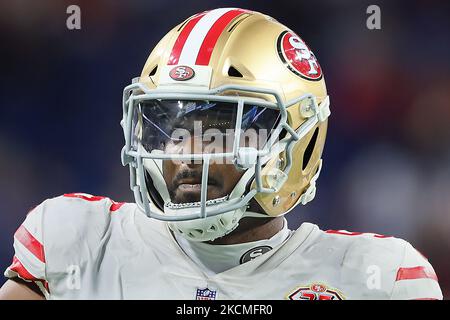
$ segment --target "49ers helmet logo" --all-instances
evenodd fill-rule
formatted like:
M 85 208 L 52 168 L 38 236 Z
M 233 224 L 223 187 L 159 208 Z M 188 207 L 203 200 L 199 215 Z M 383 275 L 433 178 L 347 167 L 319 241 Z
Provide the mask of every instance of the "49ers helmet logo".
M 287 67 L 287 68 L 300 77 L 310 80 L 316 81 L 322 79 L 322 70 L 314 54 L 301 38 L 291 31 L 285 31 L 278 36 L 277 44 L 277 48 L 280 58 Z
M 173 80 L 180 81 L 185 81 L 190 79 L 194 77 L 195 73 L 193 69 L 191 67 L 185 66 L 176 66 L 178 67 L 174 67 L 170 72 L 169 75 Z

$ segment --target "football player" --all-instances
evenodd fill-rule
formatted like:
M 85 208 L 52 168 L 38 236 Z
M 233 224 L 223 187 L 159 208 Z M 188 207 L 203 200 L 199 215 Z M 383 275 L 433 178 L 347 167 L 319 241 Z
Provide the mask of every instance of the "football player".
M 149 56 L 140 76 L 124 89 L 122 125 L 125 139 L 121 162 L 129 167 L 135 203 L 119 203 L 105 197 L 82 194 L 66 194 L 43 202 L 30 212 L 14 236 L 15 257 L 4 274 L 9 279 L 0 291 L 1 299 L 281 299 L 304 300 L 379 299 L 443 299 L 436 275 L 430 263 L 407 242 L 398 238 L 339 230 L 321 231 L 317 225 L 305 222 L 297 230 L 291 231 L 284 216 L 300 204 L 305 205 L 314 198 L 321 168 L 330 104 L 321 67 L 313 51 L 294 31 L 265 14 L 236 8 L 222 8 L 196 14 L 176 26 L 164 36 Z

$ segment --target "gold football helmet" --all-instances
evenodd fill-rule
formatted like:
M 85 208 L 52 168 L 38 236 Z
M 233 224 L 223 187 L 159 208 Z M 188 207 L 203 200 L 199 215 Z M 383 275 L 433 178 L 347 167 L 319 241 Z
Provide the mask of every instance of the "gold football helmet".
M 130 166 L 131 186 L 138 206 L 150 217 L 167 221 L 172 230 L 194 241 L 209 241 L 225 235 L 235 229 L 242 217 L 276 217 L 287 213 L 300 203 L 305 204 L 314 199 L 317 179 L 322 165 L 321 157 L 327 132 L 327 119 L 330 114 L 329 101 L 321 67 L 312 51 L 297 34 L 271 17 L 257 12 L 234 8 L 221 8 L 196 14 L 178 25 L 162 38 L 148 58 L 140 76 L 124 89 L 122 122 L 125 138 L 125 145 L 122 151 L 122 163 Z M 214 126 L 227 124 L 227 137 L 231 136 L 231 146 L 216 152 L 193 152 L 167 151 L 165 142 L 176 143 L 172 131 L 190 114 L 197 115 L 203 119 L 215 119 Z M 163 175 L 162 162 L 168 160 L 195 161 L 202 164 L 201 192 L 200 201 L 185 203 L 172 203 Z M 227 158 L 244 173 L 229 195 L 215 199 L 208 199 L 208 169 L 211 162 Z M 242 133 L 247 132 L 250 127 L 268 130 L 266 137 L 257 145 L 243 143 Z M 256 201 L 264 213 L 247 212 L 249 201 Z

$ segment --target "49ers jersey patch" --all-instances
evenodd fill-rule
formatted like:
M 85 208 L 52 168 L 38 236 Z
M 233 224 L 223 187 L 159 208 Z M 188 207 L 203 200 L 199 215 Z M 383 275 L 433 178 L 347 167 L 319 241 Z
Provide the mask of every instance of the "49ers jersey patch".
M 289 294 L 287 297 L 290 300 L 345 300 L 345 298 L 341 292 L 336 289 L 332 289 L 323 284 L 318 283 L 314 283 L 309 285 L 299 287 Z

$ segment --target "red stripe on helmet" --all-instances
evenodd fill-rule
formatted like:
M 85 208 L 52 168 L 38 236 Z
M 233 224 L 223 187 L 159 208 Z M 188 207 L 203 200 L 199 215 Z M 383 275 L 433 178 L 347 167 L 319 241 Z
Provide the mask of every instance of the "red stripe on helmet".
M 196 61 L 195 65 L 208 65 L 213 51 L 218 39 L 223 31 L 232 20 L 238 16 L 242 14 L 248 12 L 244 10 L 239 9 L 233 10 L 226 13 L 216 21 L 208 32 L 205 38 L 202 43 Z
M 182 30 L 174 44 L 171 54 L 169 58 L 168 65 L 177 65 L 183 48 L 192 30 L 198 22 L 208 11 L 205 11 L 193 17 L 186 25 Z

